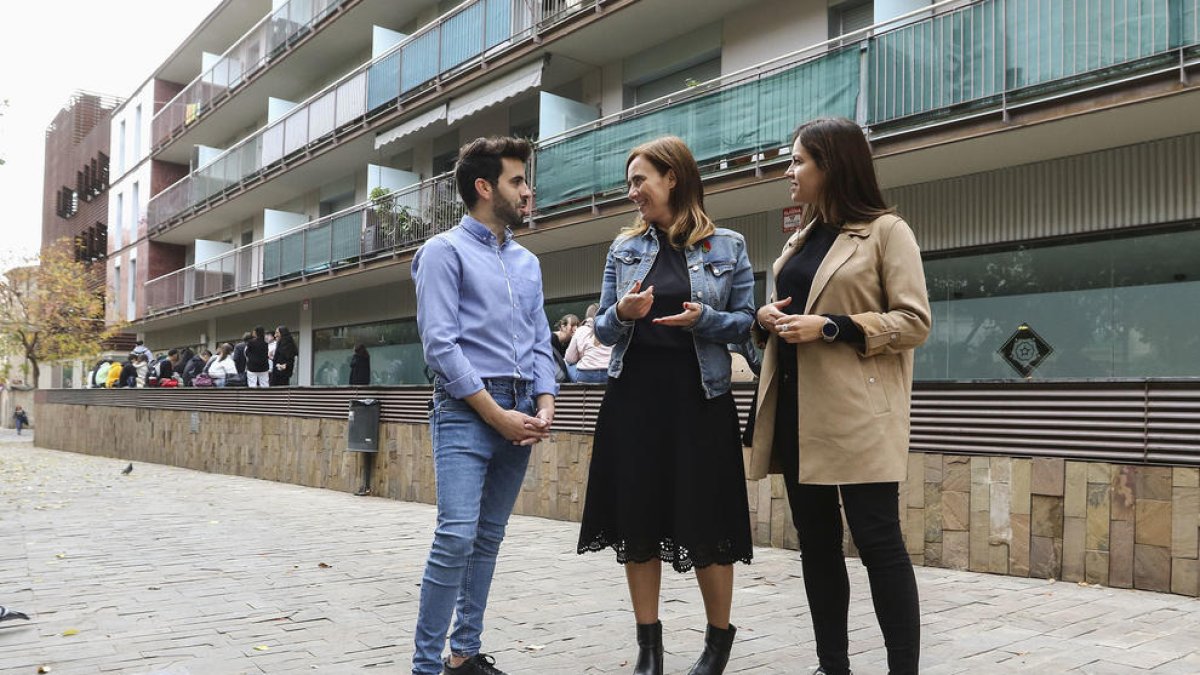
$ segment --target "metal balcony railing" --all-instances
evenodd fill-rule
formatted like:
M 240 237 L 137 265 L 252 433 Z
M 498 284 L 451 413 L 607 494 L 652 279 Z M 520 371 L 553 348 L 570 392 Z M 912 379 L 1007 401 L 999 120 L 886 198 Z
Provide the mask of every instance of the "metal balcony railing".
M 1181 68 L 1195 58 L 1200 38 L 1200 0 L 1148 0 L 1120 3 L 1078 3 L 1065 0 L 949 0 L 692 87 L 540 141 L 536 155 L 539 211 L 546 213 L 623 193 L 625 153 L 640 143 L 663 134 L 679 135 L 688 143 L 706 175 L 786 155 L 795 125 L 807 119 L 825 115 L 849 117 L 875 132 L 888 128 L 1000 110 L 1027 100 L 1051 96 L 1169 68 Z
M 159 149 L 184 129 L 208 113 L 215 104 L 247 82 L 254 73 L 267 66 L 286 51 L 289 46 L 310 32 L 347 0 L 291 0 L 267 15 L 228 49 L 212 67 L 197 77 L 157 112 L 152 121 L 151 143 L 154 150 Z
M 452 174 L 444 174 L 431 179 L 311 222 L 279 235 L 246 245 L 215 258 L 176 271 L 149 281 L 146 286 L 147 314 L 151 315 L 242 292 L 358 264 L 362 261 L 416 247 L 435 234 L 455 226 L 466 211 L 457 194 Z
M 360 126 L 368 116 L 382 112 L 385 108 L 416 95 L 484 59 L 494 57 L 534 37 L 539 31 L 603 0 L 557 0 L 529 3 L 506 0 L 468 0 L 378 57 L 366 63 L 296 106 L 284 117 L 267 125 L 154 197 L 148 202 L 148 226 L 153 232 L 226 191 L 233 190 L 294 154 L 331 139 L 335 132 L 345 132 Z

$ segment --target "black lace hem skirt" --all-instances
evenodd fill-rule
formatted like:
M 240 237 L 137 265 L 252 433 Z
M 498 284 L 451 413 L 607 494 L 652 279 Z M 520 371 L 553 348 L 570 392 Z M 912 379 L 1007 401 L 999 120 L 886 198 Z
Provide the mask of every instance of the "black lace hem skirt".
M 670 563 L 678 573 L 713 564 L 750 563 L 753 553 L 739 426 L 732 393 L 705 399 L 696 355 L 690 351 L 639 348 L 635 343 L 626 356 L 621 378 L 610 378 L 598 415 L 578 549 L 579 553 L 612 547 L 620 564 L 658 559 Z

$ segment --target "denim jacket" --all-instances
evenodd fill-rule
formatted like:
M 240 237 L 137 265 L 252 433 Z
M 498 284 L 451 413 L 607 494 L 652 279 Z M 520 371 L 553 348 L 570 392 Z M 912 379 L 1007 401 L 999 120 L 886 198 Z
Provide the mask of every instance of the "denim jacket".
M 720 396 L 730 390 L 731 364 L 726 344 L 740 342 L 746 338 L 754 316 L 753 295 L 753 273 L 742 234 L 718 227 L 714 234 L 684 252 L 691 288 L 691 301 L 702 305 L 702 313 L 695 324 L 687 329 L 693 336 L 706 398 Z M 640 236 L 619 236 L 611 246 L 606 257 L 599 310 L 596 318 L 595 333 L 600 342 L 614 346 L 608 368 L 610 377 L 619 378 L 623 367 L 623 357 L 633 335 L 635 322 L 618 320 L 616 309 L 618 300 L 629 291 L 635 281 L 645 280 L 661 247 L 655 229 L 651 228 Z

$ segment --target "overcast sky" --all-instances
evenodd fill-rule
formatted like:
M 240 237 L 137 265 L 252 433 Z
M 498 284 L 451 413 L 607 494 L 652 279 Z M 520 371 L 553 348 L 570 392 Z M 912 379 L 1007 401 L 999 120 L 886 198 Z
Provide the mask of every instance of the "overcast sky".
M 15 5 L 0 26 L 0 100 L 10 103 L 0 118 L 0 156 L 7 162 L 0 169 L 0 265 L 17 256 L 35 254 L 40 247 L 45 130 L 73 93 L 80 89 L 122 98 L 127 98 L 198 24 L 219 4 L 219 0 L 46 0 Z

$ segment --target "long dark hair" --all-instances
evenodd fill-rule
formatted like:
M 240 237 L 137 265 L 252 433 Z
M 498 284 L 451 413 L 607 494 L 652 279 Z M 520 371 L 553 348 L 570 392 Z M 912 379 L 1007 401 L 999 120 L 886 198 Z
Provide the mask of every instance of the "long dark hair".
M 869 145 L 860 127 L 854 122 L 845 118 L 818 118 L 800 125 L 793 135 L 793 143 L 797 139 L 825 176 L 824 188 L 818 203 L 807 205 L 804 222 L 817 218 L 828 225 L 839 226 L 844 223 L 867 222 L 894 211 L 884 200 L 878 182 Z
M 361 357 L 369 357 L 369 356 L 364 344 L 358 342 L 353 349 L 353 353 Z
M 253 331 L 254 338 L 258 340 L 265 340 L 265 334 L 264 329 L 261 325 L 255 327 Z
M 295 346 L 295 342 L 289 329 L 283 325 L 279 325 L 276 330 L 279 334 L 279 342 L 283 345 L 294 348 Z

